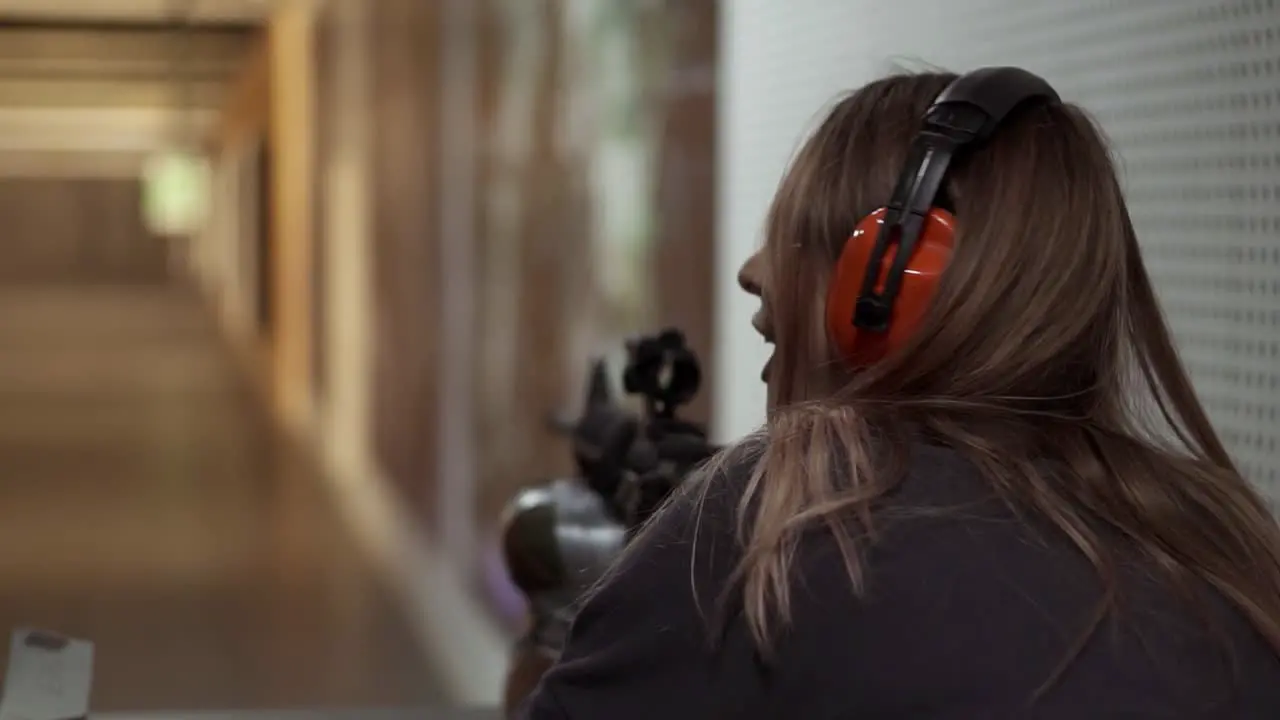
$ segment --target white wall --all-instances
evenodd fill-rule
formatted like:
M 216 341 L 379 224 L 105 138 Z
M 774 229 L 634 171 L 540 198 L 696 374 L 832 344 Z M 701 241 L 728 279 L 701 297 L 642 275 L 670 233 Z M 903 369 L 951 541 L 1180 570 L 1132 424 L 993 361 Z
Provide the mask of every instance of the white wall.
M 890 3 L 849 0 L 735 0 L 722 2 L 719 172 L 718 325 L 720 348 L 715 376 L 717 405 L 714 424 L 721 438 L 737 438 L 758 426 L 764 420 L 765 388 L 758 378 L 769 351 L 748 322 L 758 303 L 737 288 L 737 268 L 759 246 L 764 217 L 777 184 L 793 152 L 837 95 L 878 77 L 909 56 L 928 56 L 932 62 L 966 66 L 959 42 L 951 40 L 954 17 L 968 15 L 980 1 L 944 3 L 933 0 L 900 0 Z M 911 28 L 910 35 L 892 37 L 903 28 Z M 1008 0 L 1009 7 L 1035 3 Z
M 960 71 L 984 65 L 1022 65 L 1047 77 L 1065 97 L 1093 111 L 1111 136 L 1123 161 L 1132 210 L 1150 268 L 1202 398 L 1249 477 L 1280 497 L 1280 219 L 1275 212 L 1280 186 L 1280 3 L 1246 0 L 900 0 L 891 3 L 853 0 L 733 0 L 724 2 L 720 169 L 720 363 L 717 369 L 717 426 L 726 437 L 739 436 L 763 420 L 764 393 L 757 379 L 766 352 L 747 324 L 754 305 L 734 287 L 736 267 L 756 246 L 767 203 L 790 156 L 805 133 L 837 94 L 882 75 L 895 64 L 933 64 Z

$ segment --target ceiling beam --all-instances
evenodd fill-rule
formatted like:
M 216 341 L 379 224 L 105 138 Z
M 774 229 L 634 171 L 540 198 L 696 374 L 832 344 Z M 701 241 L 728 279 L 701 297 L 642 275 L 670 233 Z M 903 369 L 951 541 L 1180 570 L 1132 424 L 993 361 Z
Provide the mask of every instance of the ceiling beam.
M 155 108 L 105 108 L 97 109 L 75 108 L 0 108 L 0 152 L 153 152 L 169 147 L 176 134 L 181 131 L 202 137 L 207 135 L 218 115 L 215 111 L 200 111 L 178 114 L 173 109 Z
M 82 178 L 124 179 L 139 177 L 149 154 L 145 152 L 127 151 L 44 151 L 0 150 L 0 179 L 13 178 Z
M 55 109 L 126 108 L 166 108 L 189 107 L 222 108 L 227 94 L 226 82 L 222 80 L 190 83 L 179 89 L 172 81 L 124 81 L 117 78 L 94 80 L 79 79 L 37 80 L 29 78 L 6 78 L 0 72 L 0 108 L 35 107 Z
M 195 30 L 200 33 L 230 35 L 234 36 L 250 34 L 261 29 L 261 23 L 237 20 L 206 20 L 189 23 L 159 19 L 153 20 L 99 20 L 75 18 L 57 18 L 20 17 L 9 16 L 0 10 L 0 30 L 27 31 L 65 31 L 115 34 L 119 33 L 134 34 L 168 35 Z
M 168 30 L 153 32 L 132 29 L 104 32 L 72 27 L 46 28 L 6 26 L 0 23 L 0 58 L 29 61 L 58 59 L 69 60 L 97 60 L 108 61 L 155 60 L 171 62 L 180 58 L 193 59 L 218 59 L 222 61 L 233 61 L 240 58 L 261 31 L 219 32 L 196 28 L 185 31 Z
M 110 62 L 51 60 L 8 61 L 0 56 L 0 81 L 20 80 L 47 83 L 73 82 L 114 81 L 125 83 L 159 83 L 222 82 L 233 76 L 238 69 L 239 63 L 198 61 L 185 66 L 176 62 Z
M 268 15 L 274 2 L 269 0 L 169 0 L 0 0 L 0 18 L 10 21 L 47 24 L 134 25 L 145 26 L 185 21 L 217 26 L 260 24 Z

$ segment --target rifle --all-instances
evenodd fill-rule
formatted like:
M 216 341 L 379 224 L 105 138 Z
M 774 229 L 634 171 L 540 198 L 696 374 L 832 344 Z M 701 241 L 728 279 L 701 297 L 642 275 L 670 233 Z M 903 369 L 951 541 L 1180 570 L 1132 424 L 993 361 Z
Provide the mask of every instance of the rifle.
M 679 330 L 670 329 L 629 341 L 622 383 L 625 393 L 641 398 L 644 410 L 637 414 L 616 401 L 605 361 L 598 359 L 591 366 L 583 409 L 576 421 L 551 423 L 558 430 L 569 434 L 578 476 L 559 479 L 520 491 L 505 511 L 502 535 L 504 558 L 511 578 L 528 600 L 534 623 L 526 641 L 550 657 L 558 656 L 581 597 L 601 579 L 628 541 L 696 467 L 719 450 L 708 441 L 704 426 L 678 418 L 678 409 L 694 398 L 701 384 L 701 366 Z

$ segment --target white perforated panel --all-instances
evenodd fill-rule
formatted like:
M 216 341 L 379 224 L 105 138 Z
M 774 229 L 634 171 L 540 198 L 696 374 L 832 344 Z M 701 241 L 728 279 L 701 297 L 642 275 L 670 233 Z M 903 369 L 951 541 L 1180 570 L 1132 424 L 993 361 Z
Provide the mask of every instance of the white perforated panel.
M 836 94 L 885 73 L 894 65 L 932 64 L 959 71 L 989 64 L 1019 64 L 1044 75 L 1068 98 L 1090 109 L 1101 121 L 1119 152 L 1135 222 L 1145 245 L 1147 261 L 1201 397 L 1246 474 L 1274 498 L 1280 499 L 1280 180 L 1280 3 L 1275 0 L 900 0 L 892 3 L 844 0 L 730 0 L 725 5 L 722 114 L 721 329 L 717 427 L 728 437 L 746 432 L 763 419 L 763 392 L 756 379 L 766 350 L 752 336 L 747 320 L 754 305 L 733 287 L 733 271 L 757 244 L 763 215 L 786 162 L 801 138 Z

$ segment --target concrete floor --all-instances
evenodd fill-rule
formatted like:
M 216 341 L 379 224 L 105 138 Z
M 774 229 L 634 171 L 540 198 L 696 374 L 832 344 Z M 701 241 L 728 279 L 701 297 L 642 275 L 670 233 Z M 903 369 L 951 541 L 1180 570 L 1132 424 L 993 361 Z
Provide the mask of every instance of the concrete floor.
M 436 687 L 405 623 L 347 536 L 313 468 L 286 445 L 262 415 L 202 310 L 183 292 L 155 288 L 0 289 L 0 634 L 17 625 L 36 625 L 96 642 L 94 710 L 266 708 L 420 704 L 436 699 Z

